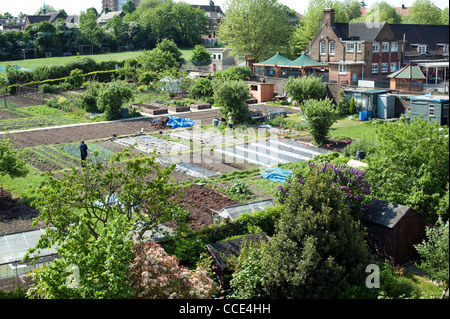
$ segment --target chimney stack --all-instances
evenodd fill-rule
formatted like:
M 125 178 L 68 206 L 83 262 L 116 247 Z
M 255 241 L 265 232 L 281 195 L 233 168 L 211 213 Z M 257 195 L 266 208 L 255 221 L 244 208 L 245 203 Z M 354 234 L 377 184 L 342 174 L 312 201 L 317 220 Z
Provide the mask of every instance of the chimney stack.
M 334 16 L 335 10 L 332 8 L 328 7 L 324 9 L 324 23 L 323 21 L 324 26 L 333 27 L 334 25 Z

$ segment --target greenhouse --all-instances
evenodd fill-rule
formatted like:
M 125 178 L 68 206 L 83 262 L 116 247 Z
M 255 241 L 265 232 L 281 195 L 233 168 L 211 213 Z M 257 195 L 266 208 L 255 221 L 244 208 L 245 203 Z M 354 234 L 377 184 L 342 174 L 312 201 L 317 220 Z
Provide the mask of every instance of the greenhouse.
M 213 211 L 214 215 L 213 216 L 213 224 L 219 224 L 228 220 L 235 221 L 241 214 L 252 214 L 256 212 L 263 211 L 269 207 L 271 207 L 273 204 L 272 200 L 264 200 L 262 201 L 257 201 L 255 202 L 231 206 L 224 208 L 220 212 Z
M 43 234 L 45 234 L 45 229 L 42 228 L 37 230 L 23 232 L 4 235 L 0 235 L 0 289 L 6 289 L 4 290 L 15 289 L 21 287 L 28 287 L 31 283 L 31 277 L 26 275 L 35 269 L 40 268 L 50 263 L 58 257 L 55 249 L 48 249 L 39 251 L 38 261 L 32 264 L 28 263 L 23 263 L 22 260 L 25 255 L 30 248 L 34 248 Z M 34 255 L 29 257 L 31 258 L 35 256 Z

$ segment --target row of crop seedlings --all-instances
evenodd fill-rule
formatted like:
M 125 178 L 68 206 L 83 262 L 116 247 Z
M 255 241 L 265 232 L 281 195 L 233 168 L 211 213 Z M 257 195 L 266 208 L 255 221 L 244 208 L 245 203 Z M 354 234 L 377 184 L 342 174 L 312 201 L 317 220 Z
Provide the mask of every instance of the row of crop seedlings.
M 62 145 L 52 146 L 42 146 L 27 148 L 25 150 L 26 159 L 29 164 L 43 171 L 55 171 L 76 166 L 80 166 L 80 152 L 77 144 L 63 144 Z M 94 162 L 108 160 L 113 154 L 113 152 L 94 145 L 90 145 L 91 152 L 88 156 Z M 91 154 L 96 150 L 100 153 L 95 157 Z
M 60 170 L 65 168 L 69 168 L 76 165 L 80 165 L 78 160 L 72 156 L 66 154 L 56 147 L 50 146 L 41 146 L 37 147 L 33 147 L 25 149 L 25 152 L 27 156 L 27 163 L 43 171 L 55 171 Z

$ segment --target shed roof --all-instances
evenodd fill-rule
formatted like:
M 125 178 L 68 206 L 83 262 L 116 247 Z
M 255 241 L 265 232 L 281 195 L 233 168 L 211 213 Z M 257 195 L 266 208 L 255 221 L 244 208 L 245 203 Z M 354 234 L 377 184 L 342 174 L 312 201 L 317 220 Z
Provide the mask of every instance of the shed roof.
M 387 77 L 391 78 L 400 79 L 425 79 L 425 77 L 420 69 L 417 65 L 413 65 L 409 64 L 408 65 L 397 71 L 387 76 Z
M 310 57 L 304 54 L 302 54 L 302 55 L 287 65 L 287 66 L 294 67 L 322 67 L 326 66 L 326 64 L 321 62 L 316 61 Z
M 278 52 L 274 56 L 267 60 L 262 62 L 256 63 L 253 65 L 287 65 L 291 63 L 293 61 L 289 59 L 282 54 Z
M 379 200 L 376 200 L 371 210 L 366 211 L 362 216 L 362 220 L 370 222 L 384 226 L 390 228 L 394 228 L 397 223 L 405 216 L 408 211 L 412 210 L 410 207 L 398 204 L 396 204 Z
M 258 243 L 262 241 L 266 242 L 269 240 L 264 232 L 257 233 L 242 237 L 216 243 L 208 244 L 207 248 L 217 264 L 218 267 L 222 270 L 226 269 L 226 258 L 234 256 L 239 256 L 240 254 L 241 247 L 244 242 L 249 243 Z
M 442 102 L 449 101 L 449 96 L 439 95 L 426 94 L 424 95 L 416 96 L 412 96 L 411 95 L 410 100 L 414 100 L 431 101 Z

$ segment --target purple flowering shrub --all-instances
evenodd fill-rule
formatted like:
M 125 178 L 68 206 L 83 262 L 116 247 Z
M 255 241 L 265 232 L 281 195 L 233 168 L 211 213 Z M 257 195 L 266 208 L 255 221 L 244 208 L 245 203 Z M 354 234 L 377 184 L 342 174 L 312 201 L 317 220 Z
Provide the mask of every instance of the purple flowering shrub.
M 366 171 L 358 170 L 346 165 L 339 165 L 326 162 L 319 164 L 308 162 L 309 170 L 303 177 L 295 174 L 282 185 L 278 186 L 277 199 L 279 203 L 284 204 L 289 196 L 293 187 L 300 185 L 304 186 L 309 181 L 308 174 L 316 174 L 324 177 L 322 181 L 329 181 L 330 187 L 341 190 L 345 204 L 353 216 L 359 219 L 363 213 L 371 207 L 373 198 L 369 181 L 365 177 Z

